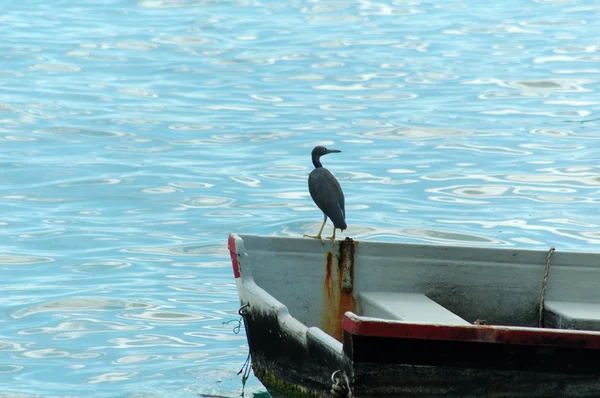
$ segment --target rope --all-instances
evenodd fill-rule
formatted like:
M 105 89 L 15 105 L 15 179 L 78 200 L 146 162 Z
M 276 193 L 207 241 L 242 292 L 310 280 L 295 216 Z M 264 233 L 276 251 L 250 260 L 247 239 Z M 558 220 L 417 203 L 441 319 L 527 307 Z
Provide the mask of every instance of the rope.
M 352 395 L 350 391 L 350 387 L 348 377 L 339 370 L 337 370 L 331 375 L 332 384 L 331 393 L 334 398 L 352 398 Z M 337 373 L 341 374 L 341 376 L 336 377 Z
M 246 314 L 247 315 L 250 304 L 249 303 L 244 305 L 238 310 L 238 314 L 240 315 L 240 319 L 234 319 L 227 321 L 222 322 L 222 326 L 228 324 L 232 322 L 237 322 L 237 324 L 233 329 L 234 334 L 238 334 L 240 332 L 242 325 L 243 318 Z
M 245 395 L 245 386 L 250 374 L 252 368 L 251 361 L 251 356 L 250 351 L 242 367 L 236 375 L 242 375 L 241 382 L 242 380 L 242 388 L 240 397 L 243 398 Z M 238 311 L 239 319 L 235 319 L 223 322 L 222 321 L 223 326 L 232 322 L 237 322 L 237 325 L 233 329 L 233 331 L 236 335 L 240 332 L 244 318 L 249 313 L 250 304 L 248 303 L 241 306 Z M 208 397 L 219 397 L 215 395 L 215 396 L 201 395 Z
M 240 371 L 236 374 L 238 375 L 242 374 L 242 389 L 240 397 L 243 398 L 245 395 L 245 386 L 247 381 L 250 376 L 251 371 L 252 367 L 251 362 L 251 355 L 249 352 L 247 358 Z
M 542 288 L 541 292 L 540 301 L 538 321 L 538 326 L 543 329 L 544 325 L 544 310 L 545 296 L 550 266 L 550 262 L 552 255 L 556 248 L 552 247 L 547 252 L 546 260 L 546 264 L 545 271 L 542 283 Z

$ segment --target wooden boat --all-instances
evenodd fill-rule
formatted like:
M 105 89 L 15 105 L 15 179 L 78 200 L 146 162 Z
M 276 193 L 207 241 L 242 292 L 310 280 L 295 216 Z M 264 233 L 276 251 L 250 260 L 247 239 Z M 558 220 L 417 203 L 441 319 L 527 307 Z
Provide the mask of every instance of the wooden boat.
M 345 241 L 321 243 L 311 239 L 230 234 L 228 243 L 255 375 L 275 397 L 600 397 L 600 254 L 432 245 Z

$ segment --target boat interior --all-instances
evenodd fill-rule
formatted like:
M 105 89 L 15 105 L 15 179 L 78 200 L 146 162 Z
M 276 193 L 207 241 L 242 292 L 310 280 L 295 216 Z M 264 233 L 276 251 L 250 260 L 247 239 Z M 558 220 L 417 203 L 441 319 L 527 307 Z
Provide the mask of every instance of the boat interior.
M 241 235 L 245 248 L 244 269 L 258 286 L 287 307 L 292 316 L 307 326 L 316 326 L 335 338 L 341 340 L 343 315 L 348 311 L 360 316 L 417 323 L 452 325 L 480 324 L 586 330 L 600 331 L 600 254 L 555 252 L 502 248 L 470 247 L 372 242 L 340 241 L 334 246 L 329 240 L 322 246 L 317 240 Z

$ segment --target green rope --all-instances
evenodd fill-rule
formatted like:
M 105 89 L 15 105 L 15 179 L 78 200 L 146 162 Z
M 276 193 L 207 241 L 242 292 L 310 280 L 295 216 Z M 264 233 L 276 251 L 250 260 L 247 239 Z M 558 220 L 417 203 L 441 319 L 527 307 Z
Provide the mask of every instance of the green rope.
M 243 398 L 245 395 L 245 391 L 244 393 L 246 383 L 250 375 L 251 369 L 251 354 L 249 353 L 246 360 L 244 364 L 240 370 L 237 374 L 238 375 L 242 374 L 242 389 L 240 397 Z

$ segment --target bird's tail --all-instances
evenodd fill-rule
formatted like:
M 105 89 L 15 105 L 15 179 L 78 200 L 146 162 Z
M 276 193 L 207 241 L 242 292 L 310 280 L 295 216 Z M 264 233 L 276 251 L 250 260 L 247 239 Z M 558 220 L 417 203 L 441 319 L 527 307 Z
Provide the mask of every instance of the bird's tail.
M 340 229 L 342 231 L 344 231 L 347 227 L 347 225 L 345 221 L 344 220 L 340 221 L 342 222 L 334 223 L 335 228 Z

